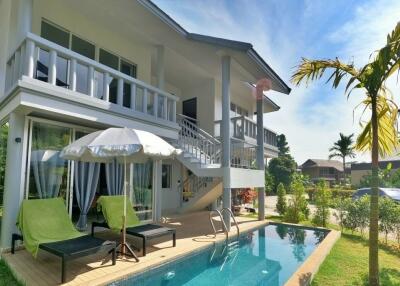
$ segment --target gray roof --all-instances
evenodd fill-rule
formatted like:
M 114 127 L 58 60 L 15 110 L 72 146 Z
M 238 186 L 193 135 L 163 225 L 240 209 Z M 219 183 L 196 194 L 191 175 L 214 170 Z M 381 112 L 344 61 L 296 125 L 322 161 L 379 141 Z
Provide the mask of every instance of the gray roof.
M 343 166 L 342 162 L 335 160 L 314 159 L 308 159 L 308 160 L 304 162 L 301 166 L 301 168 L 312 167 L 329 167 L 337 169 L 339 171 L 343 172 Z
M 186 39 L 219 46 L 243 52 L 257 65 L 272 79 L 279 83 L 284 93 L 289 94 L 291 90 L 286 84 L 279 76 L 265 61 L 260 55 L 256 52 L 251 43 L 226 39 L 204 35 L 193 33 L 187 31 L 167 14 L 150 0 L 137 0 L 151 12 L 157 16 L 165 23 L 171 27 L 177 32 L 184 36 Z

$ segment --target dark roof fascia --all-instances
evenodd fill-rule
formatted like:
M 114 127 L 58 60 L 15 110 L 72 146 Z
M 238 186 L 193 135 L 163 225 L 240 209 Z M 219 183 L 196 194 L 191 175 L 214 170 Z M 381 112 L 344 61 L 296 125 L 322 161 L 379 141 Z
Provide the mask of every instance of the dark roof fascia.
M 286 84 L 279 76 L 265 61 L 253 48 L 252 44 L 244 42 L 239 41 L 231 40 L 188 32 L 180 25 L 161 9 L 150 0 L 136 0 L 161 20 L 187 39 L 201 42 L 219 46 L 236 50 L 246 53 L 256 64 L 260 66 L 263 71 L 270 77 L 279 83 L 283 89 L 283 93 L 288 94 L 292 91 Z

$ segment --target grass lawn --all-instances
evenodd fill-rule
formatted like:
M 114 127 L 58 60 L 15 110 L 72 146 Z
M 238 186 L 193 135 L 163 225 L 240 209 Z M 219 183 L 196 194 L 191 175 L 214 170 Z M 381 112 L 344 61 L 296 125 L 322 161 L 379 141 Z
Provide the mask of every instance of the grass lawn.
M 9 268 L 2 259 L 1 261 L 0 259 L 0 286 L 6 286 L 23 285 L 17 281 L 14 277 Z
M 342 236 L 334 246 L 329 254 L 321 266 L 311 285 L 368 285 L 367 281 L 368 267 L 368 246 L 367 241 L 358 235 L 354 235 L 347 233 L 342 233 Z M 379 251 L 380 273 L 381 285 L 389 286 L 394 285 L 400 285 L 400 254 L 386 248 L 382 246 Z

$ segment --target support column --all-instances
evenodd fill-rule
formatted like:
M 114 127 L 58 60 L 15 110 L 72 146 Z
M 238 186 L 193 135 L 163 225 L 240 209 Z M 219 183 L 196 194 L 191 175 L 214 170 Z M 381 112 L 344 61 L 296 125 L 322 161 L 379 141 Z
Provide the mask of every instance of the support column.
M 265 171 L 264 152 L 264 138 L 263 107 L 263 91 L 270 89 L 271 84 L 270 80 L 266 79 L 262 79 L 257 82 L 256 89 L 256 101 L 257 123 L 257 166 L 259 170 Z M 261 186 L 258 190 L 258 220 L 265 220 L 265 188 Z
M 230 62 L 231 60 L 229 56 L 223 56 L 221 64 L 222 64 L 222 113 L 221 132 L 220 132 L 222 140 L 222 162 L 221 166 L 223 169 L 223 207 L 231 209 L 231 199 L 230 176 L 230 155 L 231 149 L 230 134 Z M 231 226 L 229 213 L 224 212 L 224 221 L 229 231 Z
M 3 203 L 4 207 L 1 228 L 1 249 L 10 248 L 11 244 L 11 234 L 17 232 L 16 223 L 21 201 L 24 197 L 25 165 L 25 151 L 27 144 L 27 139 L 24 135 L 25 123 L 25 116 L 14 112 L 9 115 L 9 131 L 7 141 L 7 152 L 5 178 Z
M 162 161 L 160 160 L 156 160 L 154 161 L 153 162 L 153 182 L 155 207 L 154 212 L 154 217 L 156 222 L 157 222 L 161 221 L 162 213 L 162 192 L 161 194 L 162 188 Z
M 157 83 L 157 87 L 162 90 L 164 90 L 165 86 L 165 76 L 164 57 L 164 46 L 158 46 L 156 47 L 157 51 L 157 62 L 156 69 Z

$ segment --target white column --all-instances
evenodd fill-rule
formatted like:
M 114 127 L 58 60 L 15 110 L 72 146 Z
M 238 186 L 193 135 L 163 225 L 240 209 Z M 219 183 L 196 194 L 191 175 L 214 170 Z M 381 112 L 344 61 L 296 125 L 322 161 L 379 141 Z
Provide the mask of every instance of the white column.
M 153 178 L 154 198 L 155 205 L 154 212 L 154 217 L 157 222 L 161 221 L 162 211 L 162 192 L 161 194 L 162 188 L 162 161 L 160 160 L 156 160 L 154 161 L 153 162 Z
M 31 40 L 27 40 L 26 45 L 25 54 L 25 58 L 24 62 L 25 62 L 23 74 L 31 78 L 33 78 L 34 74 L 34 59 L 35 47 L 35 43 Z
M 51 50 L 49 54 L 49 59 L 48 78 L 48 83 L 53 84 L 51 85 L 56 85 L 56 67 L 57 55 L 56 51 L 52 50 Z
M 122 78 L 118 78 L 117 91 L 117 103 L 118 105 L 123 106 L 123 94 L 124 82 Z
M 258 169 L 264 171 L 265 166 L 264 159 L 264 134 L 263 111 L 263 90 L 257 90 L 257 100 L 256 105 L 257 117 L 257 156 L 256 160 Z M 258 220 L 265 220 L 265 192 L 264 187 L 260 187 L 262 188 L 258 188 Z
M 15 48 L 26 36 L 27 32 L 31 32 L 32 30 L 32 6 L 33 8 L 32 0 L 13 0 L 13 5 L 18 5 L 15 7 L 17 12 L 16 13 L 17 17 L 16 22 L 16 34 L 15 43 L 10 47 Z
M 72 91 L 76 91 L 77 74 L 76 73 L 77 65 L 77 61 L 76 59 L 72 59 L 71 61 L 70 68 L 70 83 L 69 87 Z
M 93 66 L 89 66 L 88 73 L 88 95 L 92 97 L 94 97 L 95 86 L 94 73 L 94 68 Z
M 21 54 L 19 50 L 15 52 L 14 57 L 14 65 L 13 74 L 12 79 L 13 77 L 13 83 L 17 82 L 17 81 L 19 78 L 19 71 L 21 58 Z
M 130 96 L 131 108 L 132 110 L 136 110 L 136 84 L 132 83 L 131 84 L 131 91 Z
M 17 232 L 16 225 L 20 204 L 24 196 L 25 165 L 25 161 L 27 141 L 25 134 L 25 116 L 14 112 L 9 115 L 9 125 L 10 127 L 7 142 L 7 152 L 5 176 L 5 187 L 3 201 L 4 207 L 1 228 L 1 249 L 10 248 L 11 244 L 11 234 Z M 16 142 L 20 140 L 22 142 Z
M 109 91 L 110 77 L 109 73 L 104 73 L 103 86 L 103 100 L 107 102 L 109 102 Z
M 157 53 L 156 73 L 157 81 L 157 87 L 162 90 L 164 90 L 165 86 L 165 78 L 164 73 L 165 75 L 164 60 L 164 46 L 158 46 L 156 47 Z
M 228 56 L 223 56 L 221 64 L 222 64 L 222 121 L 221 125 L 222 147 L 222 157 L 223 179 L 223 207 L 231 209 L 231 199 L 230 176 L 230 154 L 231 150 L 230 137 L 230 75 L 230 64 L 231 58 Z M 229 231 L 230 229 L 230 217 L 228 212 L 224 212 L 224 221 Z

